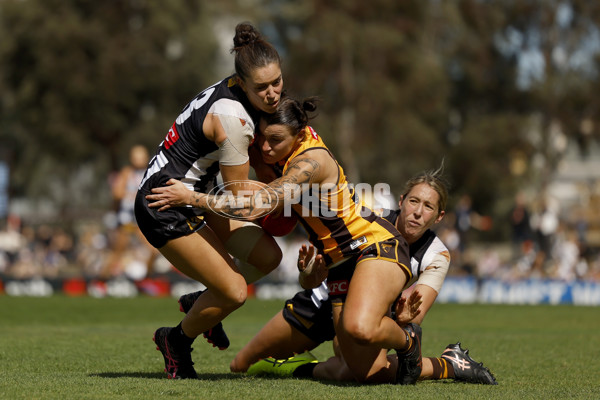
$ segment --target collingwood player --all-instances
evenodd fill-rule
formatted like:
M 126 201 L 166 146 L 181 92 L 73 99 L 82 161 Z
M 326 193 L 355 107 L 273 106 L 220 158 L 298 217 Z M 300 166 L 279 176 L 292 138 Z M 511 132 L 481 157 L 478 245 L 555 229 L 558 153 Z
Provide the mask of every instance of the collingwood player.
M 149 207 L 146 197 L 153 188 L 162 186 L 170 179 L 178 179 L 190 190 L 208 192 L 215 186 L 217 174 L 221 174 L 224 183 L 247 181 L 250 166 L 249 152 L 260 113 L 274 113 L 279 102 L 283 86 L 280 57 L 274 47 L 264 39 L 251 24 L 242 23 L 237 25 L 232 50 L 235 54 L 235 75 L 228 77 L 204 90 L 187 105 L 174 123 L 149 164 L 136 197 L 135 214 L 140 229 L 151 244 L 173 265 L 184 274 L 206 286 L 207 290 L 200 296 L 177 327 L 163 327 L 156 330 L 153 339 L 163 356 L 168 377 L 174 379 L 197 378 L 191 357 L 191 344 L 197 336 L 203 333 L 214 343 L 213 330 L 225 317 L 243 304 L 247 295 L 247 285 L 279 266 L 281 251 L 273 238 L 262 231 L 257 225 L 220 217 L 192 207 L 179 207 L 161 213 Z M 217 344 L 223 349 L 230 344 L 222 340 Z M 242 262 L 234 265 L 230 253 Z

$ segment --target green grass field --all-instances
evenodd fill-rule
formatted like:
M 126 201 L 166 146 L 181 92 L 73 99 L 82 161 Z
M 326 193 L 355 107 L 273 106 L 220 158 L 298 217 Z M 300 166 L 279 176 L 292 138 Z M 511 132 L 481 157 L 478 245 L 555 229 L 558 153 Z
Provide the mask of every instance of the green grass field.
M 224 324 L 232 342 L 231 348 L 223 352 L 213 348 L 201 338 L 195 343 L 193 355 L 200 381 L 174 381 L 166 379 L 162 358 L 151 339 L 156 327 L 175 325 L 182 317 L 175 299 L 139 297 L 131 299 L 107 299 L 54 297 L 36 298 L 0 296 L 0 399 L 215 399 L 403 399 L 600 399 L 600 309 L 591 307 L 466 305 L 440 304 L 433 307 L 423 326 L 423 355 L 439 356 L 446 345 L 460 339 L 476 360 L 484 362 L 498 378 L 499 386 L 485 386 L 456 383 L 450 380 L 422 382 L 410 387 L 387 385 L 366 386 L 305 380 L 257 378 L 229 372 L 228 365 L 234 355 L 282 305 L 282 301 L 249 300 L 245 306 L 230 316 Z M 324 344 L 313 352 L 322 361 L 331 355 L 330 344 Z

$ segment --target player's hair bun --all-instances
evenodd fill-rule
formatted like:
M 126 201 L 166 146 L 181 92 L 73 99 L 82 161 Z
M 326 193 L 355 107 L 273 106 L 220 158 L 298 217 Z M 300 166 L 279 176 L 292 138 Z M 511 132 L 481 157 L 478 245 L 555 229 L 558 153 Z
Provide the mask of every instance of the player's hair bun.
M 267 42 L 256 28 L 251 24 L 247 22 L 241 22 L 236 27 L 236 32 L 233 41 L 234 45 L 230 52 L 235 54 L 234 64 L 236 73 L 240 78 L 244 80 L 249 77 L 254 69 L 266 66 L 273 63 L 280 67 L 281 61 L 278 52 L 271 44 Z
M 238 51 L 242 47 L 253 44 L 257 41 L 262 40 L 261 36 L 254 26 L 247 22 L 241 22 L 236 27 L 236 32 L 233 41 L 234 45 L 233 50 Z
M 318 97 L 311 97 L 303 100 L 302 105 L 302 109 L 306 112 L 314 112 L 317 108 Z

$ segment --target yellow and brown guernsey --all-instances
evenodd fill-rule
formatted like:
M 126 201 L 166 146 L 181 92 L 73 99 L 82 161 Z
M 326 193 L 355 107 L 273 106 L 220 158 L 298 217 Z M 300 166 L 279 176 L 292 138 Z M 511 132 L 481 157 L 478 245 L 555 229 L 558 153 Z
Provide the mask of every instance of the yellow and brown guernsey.
M 337 184 L 330 187 L 323 185 L 309 185 L 303 190 L 299 201 L 292 204 L 292 208 L 309 235 L 309 240 L 324 256 L 328 266 L 358 253 L 369 245 L 389 239 L 399 235 L 394 226 L 383 218 L 377 216 L 359 199 L 354 194 L 354 190 L 350 189 L 342 168 L 336 160 L 338 171 Z M 306 127 L 302 144 L 283 163 L 282 171 L 284 175 L 290 163 L 295 157 L 317 149 L 324 149 L 335 159 L 318 134 L 310 127 Z

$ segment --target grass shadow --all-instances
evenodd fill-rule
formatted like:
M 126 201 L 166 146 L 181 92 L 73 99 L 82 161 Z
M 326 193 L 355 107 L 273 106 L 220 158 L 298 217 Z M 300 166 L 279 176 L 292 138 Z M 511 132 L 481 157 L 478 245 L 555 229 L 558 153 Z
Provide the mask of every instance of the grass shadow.
M 304 380 L 313 382 L 327 386 L 348 387 L 360 387 L 369 386 L 386 385 L 390 383 L 380 383 L 382 384 L 374 383 L 373 384 L 347 381 L 339 381 L 321 380 L 306 378 L 300 378 Z M 435 385 L 458 384 L 467 384 L 463 382 L 457 382 L 452 379 L 443 379 L 441 380 L 428 380 L 420 381 L 415 385 Z M 265 374 L 263 375 L 254 375 L 254 378 L 266 380 L 278 380 L 278 381 L 290 379 L 293 380 L 298 380 L 299 378 L 284 376 L 278 376 Z M 407 385 L 410 386 L 415 386 L 413 385 Z
M 87 376 L 93 377 L 97 377 L 109 379 L 129 378 L 152 379 L 167 379 L 166 373 L 162 372 L 101 372 L 99 373 L 92 373 Z M 215 373 L 211 374 L 198 374 L 198 380 L 237 380 L 242 379 L 247 376 L 241 374 L 225 373 Z

